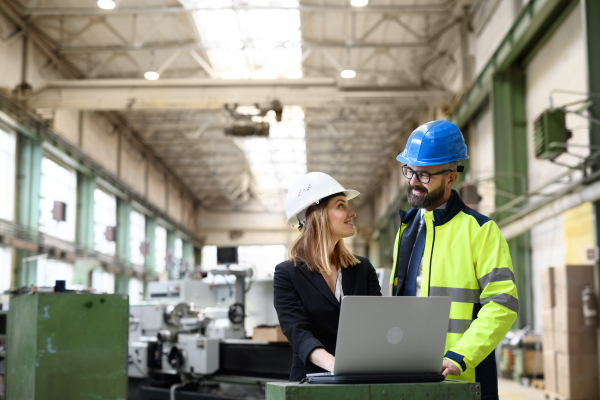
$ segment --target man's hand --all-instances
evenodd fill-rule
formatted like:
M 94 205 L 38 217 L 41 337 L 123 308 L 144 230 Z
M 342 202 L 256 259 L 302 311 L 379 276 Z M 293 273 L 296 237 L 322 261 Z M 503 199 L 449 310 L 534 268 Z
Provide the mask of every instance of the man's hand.
M 461 374 L 461 372 L 459 368 L 452 362 L 448 360 L 443 360 L 442 370 L 442 374 L 446 377 L 449 375 L 452 375 L 457 376 Z

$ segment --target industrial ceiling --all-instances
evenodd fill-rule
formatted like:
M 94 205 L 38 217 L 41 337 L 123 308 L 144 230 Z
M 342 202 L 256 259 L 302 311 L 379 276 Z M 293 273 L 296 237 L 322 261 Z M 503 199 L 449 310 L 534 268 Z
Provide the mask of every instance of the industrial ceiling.
M 103 10 L 90 0 L 0 0 L 0 10 L 29 32 L 33 44 L 47 50 L 47 85 L 34 88 L 28 99 L 36 109 L 68 108 L 119 114 L 144 145 L 149 147 L 181 180 L 206 208 L 242 208 L 254 198 L 268 210 L 280 210 L 291 180 L 307 171 L 326 171 L 344 185 L 363 192 L 362 202 L 374 191 L 417 122 L 424 115 L 435 117 L 435 110 L 450 106 L 469 80 L 468 39 L 469 19 L 464 10 L 468 0 L 372 0 L 365 7 L 352 7 L 349 0 L 199 0 L 193 1 L 145 0 L 118 0 L 113 10 Z M 236 137 L 223 133 L 238 118 L 271 123 L 271 137 Z M 261 117 L 259 112 L 270 108 L 278 100 L 284 107 L 282 121 L 278 123 L 272 111 Z M 148 70 L 159 75 L 157 81 L 143 78 Z M 355 78 L 342 78 L 341 72 L 355 70 Z

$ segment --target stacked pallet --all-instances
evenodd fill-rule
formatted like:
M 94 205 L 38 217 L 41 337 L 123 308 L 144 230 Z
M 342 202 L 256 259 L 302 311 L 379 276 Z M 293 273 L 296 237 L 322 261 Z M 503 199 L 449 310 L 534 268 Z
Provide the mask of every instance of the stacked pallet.
M 543 324 L 544 371 L 546 388 L 549 392 L 559 394 L 571 400 L 580 400 L 595 399 L 600 397 L 598 374 L 598 349 L 595 327 L 585 327 L 583 315 L 582 298 L 581 294 L 586 285 L 593 283 L 594 279 L 594 266 L 565 266 L 542 270 L 542 282 L 544 299 Z

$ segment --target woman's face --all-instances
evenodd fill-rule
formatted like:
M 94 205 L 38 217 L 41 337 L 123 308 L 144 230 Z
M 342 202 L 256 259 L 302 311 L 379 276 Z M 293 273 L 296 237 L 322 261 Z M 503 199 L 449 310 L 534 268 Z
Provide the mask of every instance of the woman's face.
M 329 229 L 334 241 L 344 238 L 353 236 L 355 233 L 355 227 L 352 221 L 356 214 L 348 205 L 345 196 L 338 196 L 329 200 L 327 207 L 327 214 Z

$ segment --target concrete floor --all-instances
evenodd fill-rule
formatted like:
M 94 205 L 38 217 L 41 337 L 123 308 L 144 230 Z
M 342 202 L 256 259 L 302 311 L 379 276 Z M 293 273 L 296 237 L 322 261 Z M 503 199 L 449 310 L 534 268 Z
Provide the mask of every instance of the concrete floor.
M 503 379 L 499 378 L 499 396 L 500 400 L 545 400 L 544 394 L 541 390 L 529 387 L 524 387 L 515 381 Z

